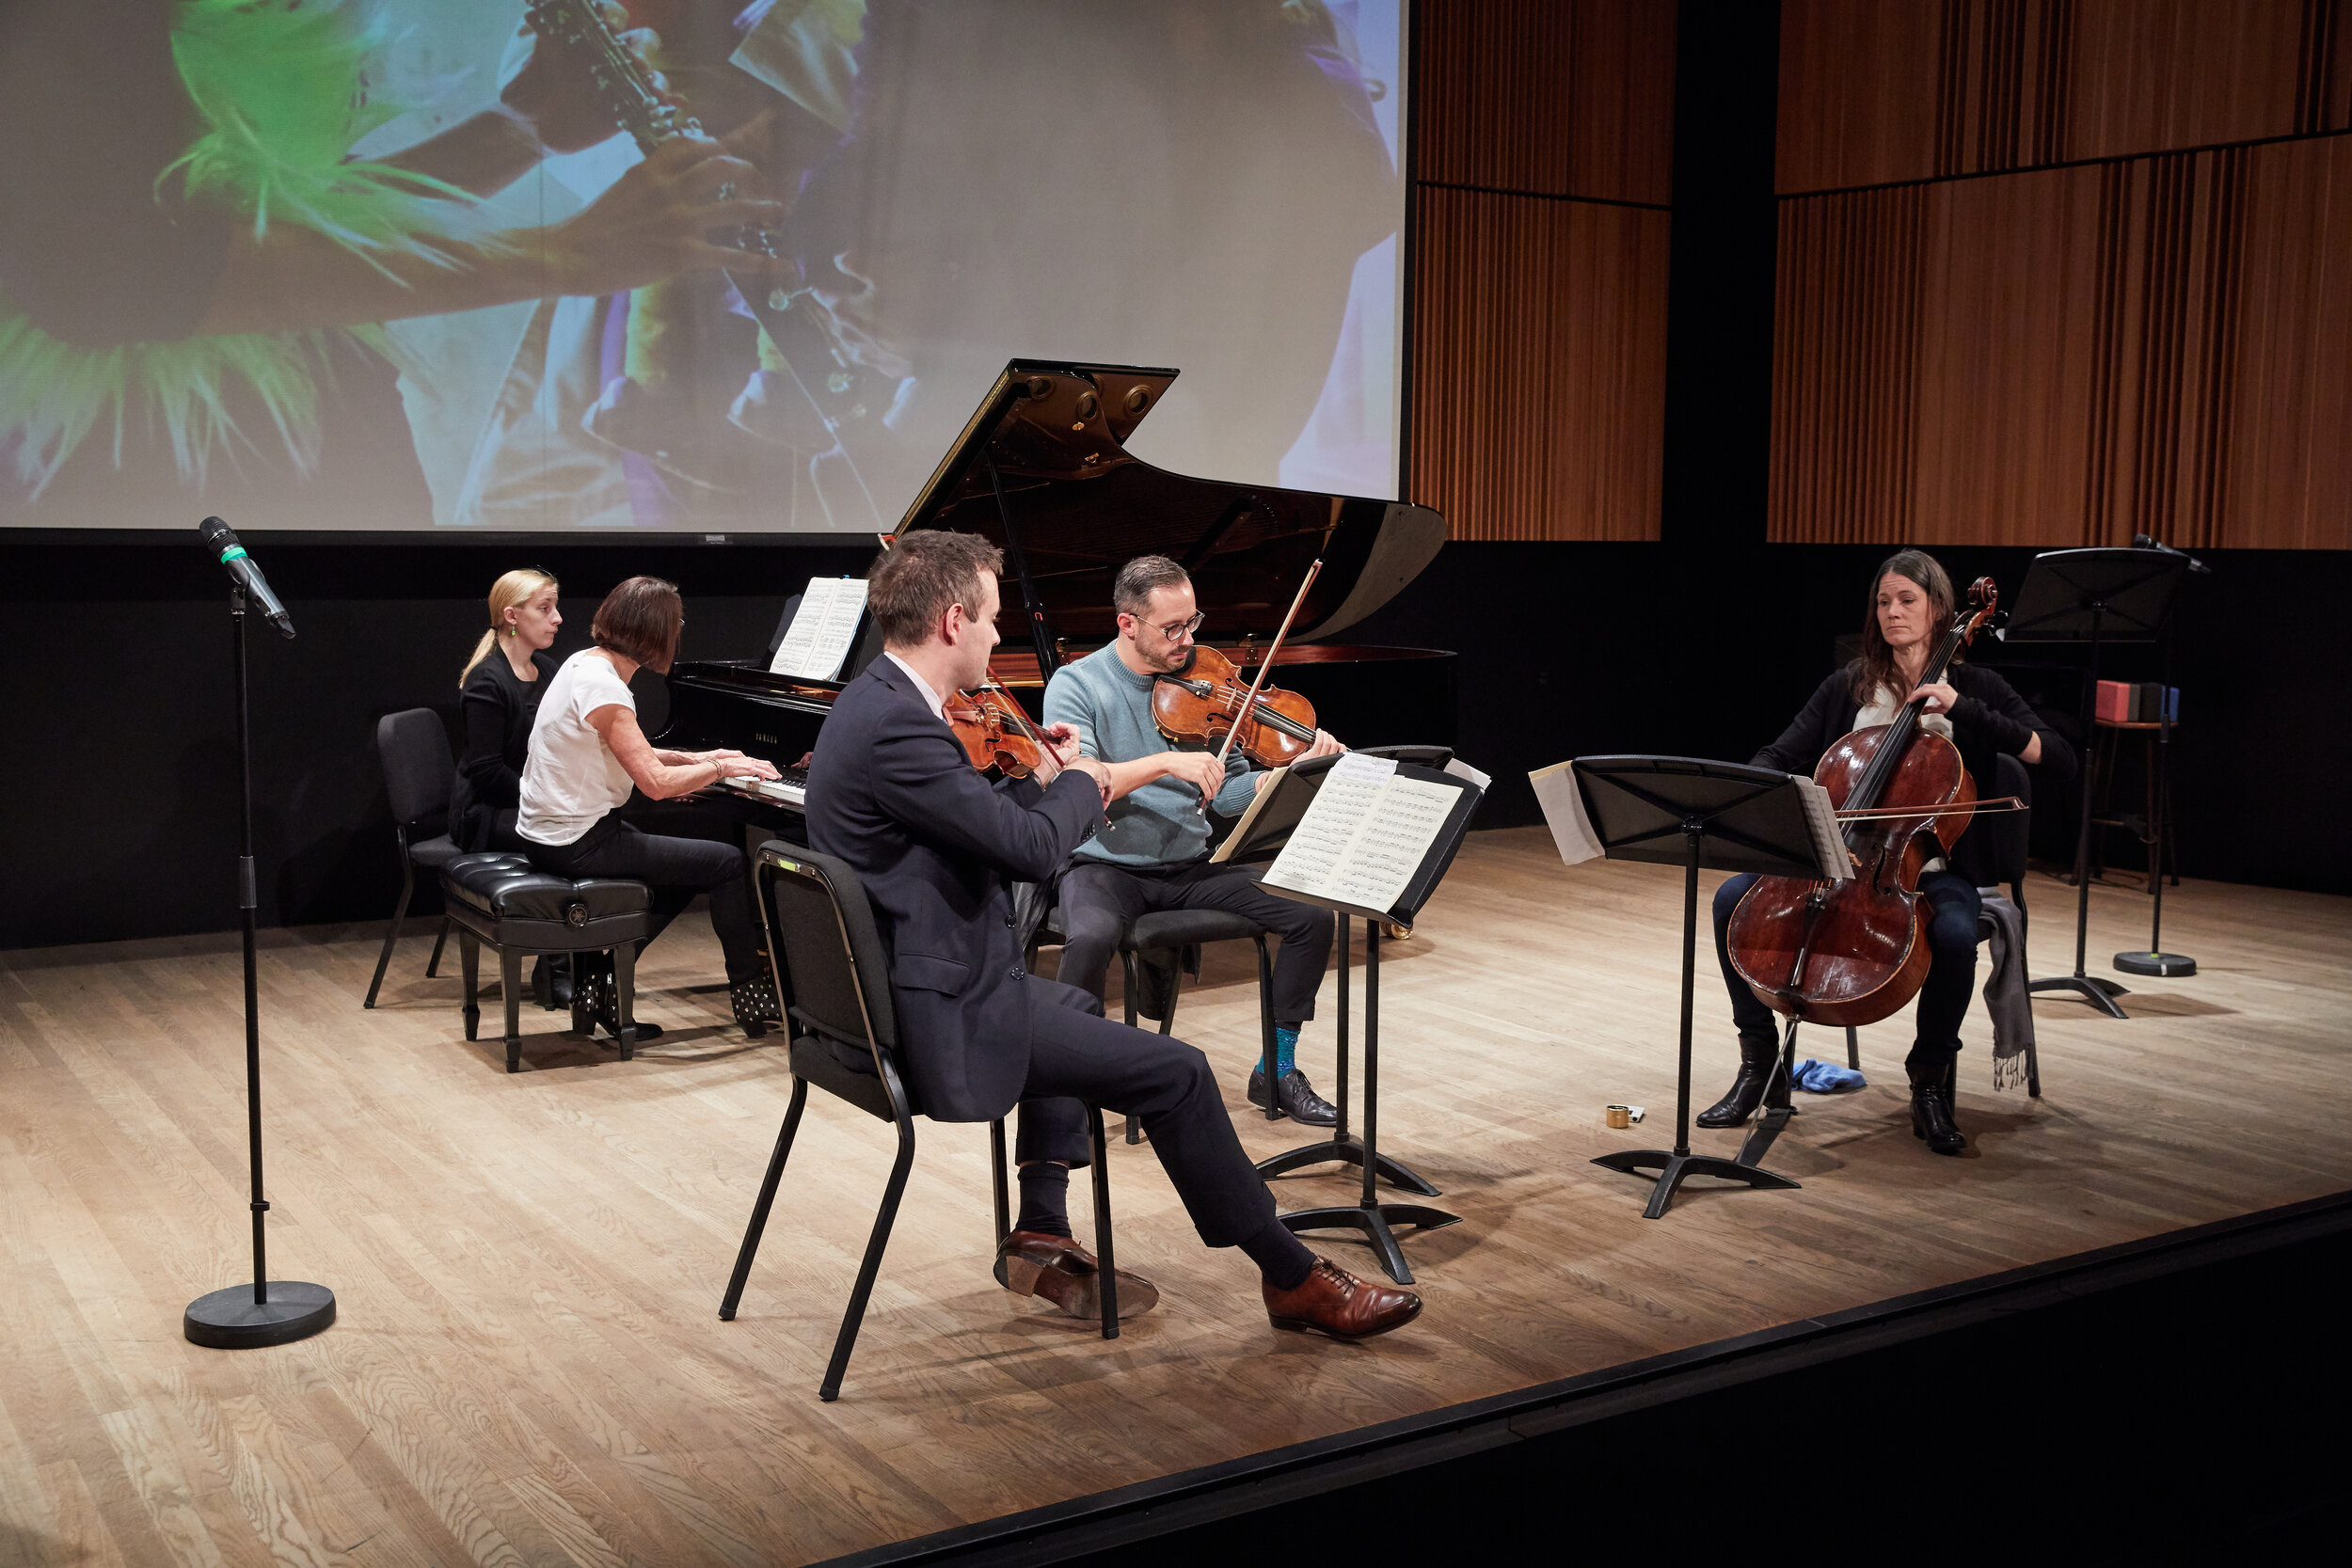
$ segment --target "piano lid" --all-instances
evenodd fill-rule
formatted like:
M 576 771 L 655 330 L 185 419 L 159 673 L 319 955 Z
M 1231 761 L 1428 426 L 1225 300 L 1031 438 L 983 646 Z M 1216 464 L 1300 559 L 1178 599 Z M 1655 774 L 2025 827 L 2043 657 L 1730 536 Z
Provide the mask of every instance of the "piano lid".
M 1140 554 L 1164 553 L 1186 567 L 1209 618 L 1201 635 L 1221 644 L 1275 632 L 1311 561 L 1326 562 L 1292 637 L 1308 641 L 1339 632 L 1386 603 L 1428 563 L 1447 535 L 1440 515 L 1418 505 L 1184 477 L 1162 470 L 1127 452 L 1122 443 L 1175 380 L 1178 371 L 1015 359 L 1009 362 L 908 512 L 899 531 L 936 528 L 977 533 L 1009 549 L 1003 598 L 1009 617 L 1022 602 L 1004 519 L 1009 515 L 1047 618 L 1057 634 L 1093 642 L 1115 635 L 1111 585 L 1120 567 Z

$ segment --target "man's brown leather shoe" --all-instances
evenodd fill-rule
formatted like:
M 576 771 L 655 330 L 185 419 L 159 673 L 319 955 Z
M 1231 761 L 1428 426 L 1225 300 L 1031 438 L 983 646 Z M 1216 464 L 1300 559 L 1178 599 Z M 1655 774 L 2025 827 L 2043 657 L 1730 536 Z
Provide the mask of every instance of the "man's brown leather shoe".
M 1356 1277 L 1318 1255 L 1308 1277 L 1292 1291 L 1279 1290 L 1268 1281 L 1262 1281 L 1263 1296 L 1273 1325 L 1280 1329 L 1321 1332 L 1342 1339 L 1362 1339 L 1402 1326 L 1420 1315 L 1423 1301 L 1414 1292 L 1380 1286 Z
M 999 1249 L 997 1280 L 1017 1294 L 1043 1296 L 1071 1317 L 1097 1323 L 1102 1322 L 1100 1261 L 1089 1251 L 1070 1238 L 1032 1231 L 1013 1231 Z M 1149 1311 L 1160 1299 L 1156 1287 L 1145 1278 L 1120 1269 L 1117 1273 L 1118 1313 L 1122 1321 Z

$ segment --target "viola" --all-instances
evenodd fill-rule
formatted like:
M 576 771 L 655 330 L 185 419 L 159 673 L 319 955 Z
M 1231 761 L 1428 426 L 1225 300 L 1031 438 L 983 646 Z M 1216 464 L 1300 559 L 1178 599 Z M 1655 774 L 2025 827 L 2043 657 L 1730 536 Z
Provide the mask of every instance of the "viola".
M 1016 700 L 993 682 L 971 691 L 952 692 L 943 705 L 943 714 L 974 767 L 983 771 L 993 768 L 1008 778 L 1027 778 L 1052 749 Z
M 1155 725 L 1170 741 L 1204 749 L 1221 747 L 1228 737 L 1253 763 L 1265 768 L 1282 767 L 1305 754 L 1316 738 L 1316 717 L 1311 704 L 1299 693 L 1267 684 L 1259 687 L 1254 705 L 1248 702 L 1250 689 L 1228 656 L 1207 645 L 1195 646 L 1184 671 L 1156 676 L 1151 704 Z
M 1864 727 L 1843 736 L 1820 760 L 1813 774 L 1838 809 L 1855 873 L 1839 882 L 1784 877 L 1761 877 L 1737 905 L 1725 936 L 1733 969 L 1767 1006 L 1812 1023 L 1858 1026 L 1886 1019 L 1916 996 L 1932 957 L 1921 925 L 1918 880 L 1926 863 L 1947 853 L 1968 824 L 1977 803 L 1976 786 L 1950 740 L 1921 726 L 1926 698 L 1907 703 L 1889 724 Z M 1988 578 L 1979 579 L 1921 673 L 1918 686 L 1941 683 L 1950 663 L 1980 629 L 1997 619 L 1995 584 Z

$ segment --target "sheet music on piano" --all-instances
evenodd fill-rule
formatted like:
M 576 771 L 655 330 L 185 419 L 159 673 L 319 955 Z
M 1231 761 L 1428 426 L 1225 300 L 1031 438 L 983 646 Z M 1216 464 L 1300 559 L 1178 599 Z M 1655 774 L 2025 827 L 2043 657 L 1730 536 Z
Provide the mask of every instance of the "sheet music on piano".
M 813 577 L 808 582 L 798 611 L 770 665 L 770 673 L 793 677 L 829 681 L 836 679 L 850 651 L 866 611 L 868 586 L 865 578 Z
M 1321 788 L 1263 878 L 1264 886 L 1382 919 L 1400 907 L 1463 793 L 1457 786 L 1398 775 L 1395 761 L 1351 752 L 1340 758 L 1323 778 Z

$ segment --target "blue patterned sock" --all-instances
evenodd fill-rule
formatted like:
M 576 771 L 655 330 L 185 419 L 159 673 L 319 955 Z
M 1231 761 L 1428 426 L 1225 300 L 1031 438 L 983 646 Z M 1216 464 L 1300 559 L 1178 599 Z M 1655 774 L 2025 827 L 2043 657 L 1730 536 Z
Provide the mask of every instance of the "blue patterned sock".
M 1276 1030 L 1275 1074 L 1277 1080 L 1294 1069 L 1295 1048 L 1300 1031 L 1296 1025 L 1278 1025 Z

